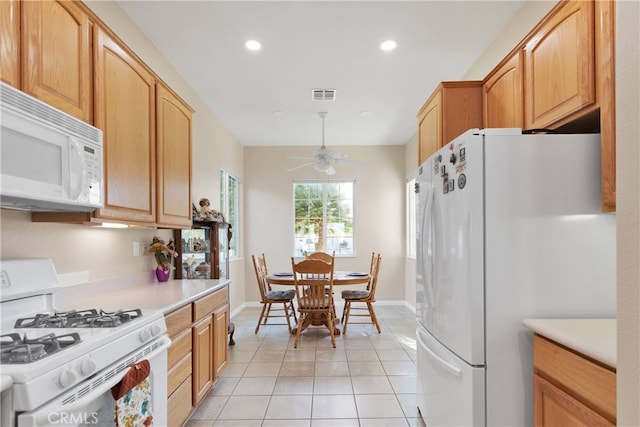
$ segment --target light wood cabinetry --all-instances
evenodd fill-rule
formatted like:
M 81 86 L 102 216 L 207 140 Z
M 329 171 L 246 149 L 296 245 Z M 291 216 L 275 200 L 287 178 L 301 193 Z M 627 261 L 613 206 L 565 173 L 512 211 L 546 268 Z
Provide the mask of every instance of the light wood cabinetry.
M 436 89 L 418 113 L 419 163 L 421 164 L 433 153 L 450 141 L 469 129 L 482 127 L 482 81 L 462 81 L 460 82 L 442 82 Z
M 191 147 L 192 111 L 164 85 L 158 83 L 156 100 L 157 122 L 156 144 L 157 188 L 157 224 L 161 226 L 176 227 L 190 227 L 192 220 L 191 193 Z
M 42 1 L 22 1 L 22 59 L 21 72 L 22 90 L 41 100 L 85 121 L 90 123 L 92 118 L 92 60 L 91 32 L 92 24 L 88 15 L 76 2 L 51 0 Z
M 499 64 L 485 79 L 483 85 L 483 128 L 523 128 L 523 108 L 524 104 L 523 93 L 523 54 L 522 50 L 517 50 Z
M 207 315 L 194 326 L 193 343 L 193 372 L 194 376 L 193 387 L 193 404 L 196 406 L 209 391 L 213 383 L 213 332 L 211 315 Z
M 92 124 L 93 114 L 92 53 L 91 37 L 92 23 L 89 16 L 78 2 L 51 0 L 35 1 L 2 0 L 0 4 L 0 76 L 1 80 L 67 113 Z
M 526 95 L 525 112 L 525 128 L 543 128 L 556 124 L 562 120 L 568 120 L 589 107 L 594 108 L 596 103 L 594 1 L 564 1 L 562 6 L 546 18 L 530 40 L 525 45 L 525 91 Z
M 183 424 L 211 389 L 214 382 L 219 376 L 227 362 L 228 287 L 225 287 L 182 306 L 165 316 L 169 335 L 173 342 L 168 352 L 168 393 L 169 425 L 178 426 Z
M 0 4 L 0 80 L 16 88 L 20 88 L 20 16 L 21 2 L 18 0 L 2 0 Z
M 226 366 L 228 361 L 228 346 L 226 345 L 227 339 L 226 339 L 229 328 L 229 307 L 227 303 L 214 311 L 212 315 L 213 319 L 213 338 L 214 342 L 213 365 L 213 369 L 214 381 L 218 378 Z
M 534 338 L 534 426 L 614 426 L 616 422 L 616 373 L 613 368 L 605 366 L 541 336 L 536 334 Z
M 155 177 L 156 172 L 155 127 L 155 82 L 152 74 L 122 46 L 104 31 L 98 28 L 95 35 L 96 51 L 96 116 L 95 125 L 104 131 L 104 169 L 105 199 L 104 208 L 93 212 L 96 218 L 148 223 L 155 223 L 156 208 Z
M 105 206 L 92 213 L 73 212 L 57 213 L 36 212 L 32 214 L 32 222 L 94 223 L 111 222 L 168 228 L 191 227 L 191 168 L 192 110 L 167 86 L 112 32 L 82 2 L 55 0 L 31 1 L 8 0 L 0 2 L 1 19 L 0 38 L 2 45 L 1 73 L 2 80 L 66 112 L 90 123 L 103 131 L 104 184 Z

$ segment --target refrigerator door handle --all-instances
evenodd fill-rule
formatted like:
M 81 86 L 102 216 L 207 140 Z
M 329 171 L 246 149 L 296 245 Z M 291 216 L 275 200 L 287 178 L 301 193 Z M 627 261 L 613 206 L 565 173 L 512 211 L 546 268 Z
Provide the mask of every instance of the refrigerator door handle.
M 443 367 L 457 377 L 462 377 L 462 371 L 459 367 L 455 366 L 448 362 L 444 360 L 433 352 L 423 340 L 420 333 L 417 333 L 417 339 L 418 343 L 425 351 L 427 355 L 428 355 L 437 362 Z
M 422 265 L 425 270 L 422 272 L 425 284 L 425 290 L 428 295 L 429 304 L 434 304 L 433 285 L 434 260 L 433 247 L 433 231 L 431 226 L 433 211 L 433 186 L 429 185 L 427 188 L 426 201 L 424 205 L 423 220 L 420 225 L 421 229 L 419 234 L 426 237 L 422 241 L 426 243 L 426 247 L 421 247 L 421 258 L 423 261 Z

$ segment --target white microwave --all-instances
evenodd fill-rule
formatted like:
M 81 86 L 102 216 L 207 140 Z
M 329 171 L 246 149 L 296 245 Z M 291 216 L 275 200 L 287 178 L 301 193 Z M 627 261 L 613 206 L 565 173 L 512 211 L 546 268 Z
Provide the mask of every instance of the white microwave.
M 102 131 L 0 81 L 0 207 L 33 211 L 76 211 L 88 212 L 103 207 L 104 201 Z

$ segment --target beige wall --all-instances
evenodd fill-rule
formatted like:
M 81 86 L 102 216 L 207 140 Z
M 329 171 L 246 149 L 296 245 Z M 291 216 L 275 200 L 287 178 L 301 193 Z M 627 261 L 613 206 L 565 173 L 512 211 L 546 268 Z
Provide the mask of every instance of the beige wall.
M 640 33 L 637 26 L 640 21 L 640 3 L 633 1 L 621 1 L 617 3 L 616 24 L 617 28 L 616 45 L 616 125 L 617 171 L 617 318 L 618 324 L 617 347 L 618 363 L 617 370 L 618 426 L 640 426 L 640 224 L 640 157 L 639 142 L 640 128 L 638 120 L 640 116 L 640 61 Z
M 336 259 L 336 270 L 368 270 L 372 251 L 380 252 L 383 257 L 376 296 L 378 300 L 405 300 L 404 279 L 404 146 L 364 146 L 360 147 L 340 147 L 339 151 L 348 155 L 350 159 L 367 162 L 368 166 L 364 168 L 342 165 L 336 166 L 337 173 L 328 178 L 333 179 L 355 179 L 355 235 L 357 256 Z M 292 186 L 294 179 L 328 179 L 327 175 L 316 171 L 310 166 L 290 173 L 286 170 L 307 161 L 290 159 L 289 156 L 310 156 L 314 147 L 245 147 L 245 210 L 246 214 L 245 231 L 247 236 L 245 249 L 246 302 L 260 301 L 250 255 L 265 253 L 270 272 L 290 270 L 294 244 L 292 234 L 293 224 Z
M 18 211 L 0 210 L 1 239 L 0 244 L 0 259 L 7 259 L 31 257 L 51 257 L 59 274 L 82 273 L 77 277 L 92 281 L 124 277 L 147 271 L 151 273 L 155 266 L 152 255 L 133 257 L 133 242 L 149 243 L 154 235 L 158 235 L 168 241 L 172 236 L 172 231 L 147 229 L 100 229 L 86 226 L 30 222 L 30 214 Z M 243 172 L 243 154 L 242 147 L 212 112 L 114 1 L 88 1 L 88 5 L 129 47 L 195 110 L 193 118 L 193 173 L 192 200 L 196 203 L 201 196 L 209 198 L 214 208 L 219 207 L 219 171 L 222 166 L 241 179 Z M 244 288 L 235 285 L 235 278 L 245 275 L 242 261 L 231 262 L 230 274 L 232 281 L 230 300 L 232 310 L 244 302 Z

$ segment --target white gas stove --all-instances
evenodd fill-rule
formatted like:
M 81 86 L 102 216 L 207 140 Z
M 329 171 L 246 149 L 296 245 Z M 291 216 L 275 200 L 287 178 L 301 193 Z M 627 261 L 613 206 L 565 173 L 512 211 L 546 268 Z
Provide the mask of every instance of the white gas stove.
M 51 414 L 60 419 L 60 413 L 74 412 L 75 418 L 66 415 L 64 419 L 75 419 L 74 425 L 83 425 L 83 420 L 102 417 L 105 425 L 113 424 L 113 416 L 106 407 L 99 416 L 96 406 L 109 406 L 108 392 L 121 378 L 131 365 L 143 359 L 155 360 L 156 370 L 152 369 L 159 396 L 154 396 L 156 402 L 155 424 L 166 419 L 166 349 L 170 344 L 162 311 L 128 308 L 121 309 L 80 307 L 76 310 L 55 311 L 54 300 L 57 281 L 54 267 L 49 259 L 28 260 L 2 261 L 2 285 L 0 297 L 1 323 L 0 337 L 1 373 L 12 378 L 12 425 L 44 425 L 52 423 Z

